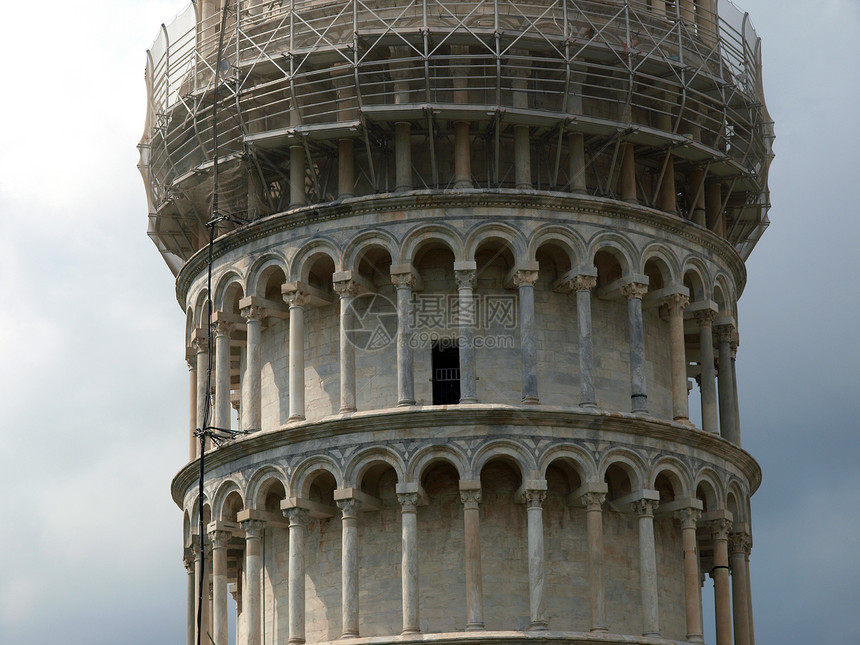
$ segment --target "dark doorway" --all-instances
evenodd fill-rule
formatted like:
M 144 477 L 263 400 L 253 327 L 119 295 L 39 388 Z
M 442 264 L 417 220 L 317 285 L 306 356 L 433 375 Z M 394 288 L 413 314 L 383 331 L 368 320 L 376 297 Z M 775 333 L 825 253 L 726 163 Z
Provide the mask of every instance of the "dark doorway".
M 432 371 L 433 405 L 459 404 L 460 397 L 459 348 L 452 341 L 438 342 L 433 342 L 432 351 Z

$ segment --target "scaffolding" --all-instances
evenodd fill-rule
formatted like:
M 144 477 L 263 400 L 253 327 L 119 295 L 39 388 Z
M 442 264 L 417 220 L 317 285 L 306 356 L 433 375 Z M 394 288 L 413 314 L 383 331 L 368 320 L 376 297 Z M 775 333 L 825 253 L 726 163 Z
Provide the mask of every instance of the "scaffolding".
M 536 190 L 571 192 L 579 186 L 592 195 L 619 199 L 619 174 L 626 143 L 635 159 L 635 194 L 640 204 L 658 208 L 661 182 L 672 172 L 676 216 L 692 220 L 709 183 L 710 214 L 704 224 L 727 239 L 745 259 L 768 223 L 767 173 L 772 156 L 773 127 L 764 102 L 761 77 L 761 43 L 746 14 L 726 0 L 633 1 L 545 0 L 247 0 L 227 3 L 221 67 L 215 70 L 222 11 L 215 0 L 196 1 L 161 30 L 147 57 L 148 110 L 140 162 L 149 200 L 149 233 L 174 271 L 206 243 L 213 187 L 212 101 L 218 100 L 219 203 L 221 210 L 250 220 L 336 201 L 339 142 L 350 140 L 357 170 L 351 197 L 394 191 L 396 125 L 409 124 L 413 191 L 452 189 L 455 124 L 467 122 L 471 146 L 471 185 L 490 192 L 524 187 L 515 181 L 513 143 L 518 128 L 527 127 L 532 170 L 529 184 Z M 567 160 L 581 144 L 586 162 L 582 179 Z M 307 197 L 300 207 L 290 200 L 298 184 Z M 302 151 L 303 164 L 290 163 L 296 149 Z

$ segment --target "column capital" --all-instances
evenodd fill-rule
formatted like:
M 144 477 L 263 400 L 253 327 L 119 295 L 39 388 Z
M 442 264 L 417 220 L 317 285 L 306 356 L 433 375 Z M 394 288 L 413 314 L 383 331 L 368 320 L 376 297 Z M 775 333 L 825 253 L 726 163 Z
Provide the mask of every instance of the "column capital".
M 211 325 L 213 334 L 216 338 L 223 337 L 229 337 L 232 332 L 234 326 L 232 323 L 222 320 L 216 320 Z
M 606 499 L 606 493 L 590 491 L 585 493 L 581 497 L 581 501 L 588 511 L 597 511 L 601 510 L 602 506 Z
M 259 539 L 262 537 L 262 533 L 265 527 L 265 523 L 263 520 L 253 519 L 240 521 L 240 524 L 245 532 L 246 539 Z
M 454 272 L 458 290 L 463 289 L 473 289 L 477 273 L 476 269 L 455 269 Z
M 208 337 L 200 335 L 195 335 L 195 337 L 192 341 L 192 346 L 197 354 L 205 353 L 209 351 L 209 344 Z
M 597 286 L 597 277 L 592 275 L 580 274 L 573 276 L 570 282 L 572 290 L 577 292 L 582 291 L 591 291 Z
M 675 511 L 674 517 L 680 521 L 682 529 L 695 529 L 699 520 L 700 520 L 703 512 L 699 509 L 689 507 Z
M 353 519 L 357 518 L 358 511 L 361 507 L 362 503 L 359 499 L 353 497 L 336 500 L 336 504 L 341 511 L 342 515 L 342 519 Z
M 290 528 L 297 527 L 303 527 L 308 523 L 310 515 L 310 511 L 307 509 L 299 507 L 294 507 L 283 510 L 284 514 L 289 521 Z
M 545 500 L 547 492 L 546 489 L 525 489 L 522 494 L 524 503 L 525 503 L 528 509 L 535 508 L 542 508 L 542 505 Z
M 358 285 L 356 281 L 350 277 L 346 279 L 333 281 L 333 288 L 340 298 L 353 297 L 358 294 Z
M 247 321 L 252 322 L 250 321 L 258 322 L 262 321 L 267 315 L 265 308 L 258 305 L 250 305 L 242 308 L 240 311 L 241 316 Z
M 195 562 L 195 550 L 191 547 L 186 548 L 182 558 L 184 567 L 189 574 L 191 574 L 194 572 Z
M 516 287 L 527 285 L 534 286 L 538 278 L 538 270 L 530 269 L 516 269 L 511 276 L 511 280 Z
M 641 300 L 648 290 L 648 284 L 637 282 L 630 282 L 619 287 L 622 295 L 628 299 L 637 299 Z
M 208 535 L 213 548 L 226 548 L 227 543 L 232 536 L 232 532 L 227 530 L 219 529 L 216 529 L 208 531 Z
M 688 296 L 680 293 L 675 293 L 665 296 L 660 303 L 662 307 L 666 308 L 670 316 L 683 316 L 684 311 L 689 304 L 690 301 Z
M 310 294 L 299 289 L 293 290 L 283 292 L 283 299 L 291 308 L 296 307 L 304 307 L 310 303 L 311 299 Z
M 643 498 L 632 502 L 632 508 L 634 513 L 640 517 L 653 517 L 655 511 L 659 504 L 658 500 Z
M 734 338 L 736 330 L 733 319 L 727 316 L 718 316 L 713 326 L 713 329 L 717 342 L 727 342 L 731 343 Z
M 417 513 L 417 509 L 420 499 L 419 493 L 415 492 L 408 492 L 404 493 L 397 493 L 397 497 L 400 504 L 402 513 Z
M 711 309 L 704 309 L 693 312 L 694 318 L 699 328 L 712 326 L 717 316 L 717 312 Z
M 729 549 L 730 554 L 740 553 L 747 557 L 750 555 L 752 544 L 752 536 L 746 532 L 735 532 L 728 535 Z
M 482 499 L 482 493 L 480 489 L 469 489 L 460 491 L 460 498 L 465 510 L 472 509 L 477 509 Z
M 732 527 L 732 521 L 725 518 L 713 519 L 708 523 L 708 527 L 714 540 L 727 540 Z
M 391 273 L 391 280 L 396 289 L 406 288 L 413 289 L 416 285 L 417 282 L 413 271 L 402 273 Z

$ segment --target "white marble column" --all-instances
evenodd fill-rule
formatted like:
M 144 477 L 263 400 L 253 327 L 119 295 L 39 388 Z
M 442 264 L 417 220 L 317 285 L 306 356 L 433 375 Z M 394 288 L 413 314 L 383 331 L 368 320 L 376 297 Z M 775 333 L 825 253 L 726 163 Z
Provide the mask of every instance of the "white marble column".
M 662 305 L 667 311 L 669 322 L 671 372 L 673 406 L 673 420 L 689 424 L 689 414 L 687 380 L 687 366 L 684 331 L 684 311 L 689 303 L 689 298 L 685 295 L 677 293 L 668 296 L 664 299 Z
M 223 321 L 217 321 L 212 324 L 212 329 L 215 340 L 215 400 L 213 421 L 212 425 L 219 429 L 230 429 L 231 425 L 230 416 L 230 337 L 233 325 Z
M 713 324 L 716 314 L 713 310 L 708 310 L 697 311 L 695 315 L 699 330 L 701 374 L 700 381 L 702 417 L 702 429 L 716 434 L 719 430 L 716 382 L 716 376 L 713 347 Z
M 340 296 L 340 320 L 339 339 L 340 361 L 340 413 L 355 412 L 357 408 L 356 399 L 355 360 L 355 348 L 349 337 L 349 332 L 355 329 L 354 311 L 352 305 L 357 290 L 355 282 L 348 276 L 347 278 L 333 282 L 334 291 Z
M 195 561 L 193 549 L 187 549 L 187 553 L 183 556 L 183 563 L 186 569 L 187 575 L 187 599 L 186 622 L 186 645 L 195 645 L 195 635 L 196 615 L 195 610 L 197 590 L 195 583 Z
M 245 580 L 243 609 L 246 625 L 247 645 L 262 645 L 262 542 L 265 524 L 262 520 L 245 520 L 241 524 L 245 532 Z
M 605 500 L 606 494 L 602 492 L 588 492 L 583 495 L 581 500 L 586 509 L 587 538 L 589 565 L 589 580 L 591 619 L 591 632 L 604 632 L 608 630 L 606 619 L 604 571 L 604 556 L 602 514 L 602 506 Z
M 190 355 L 186 358 L 189 374 L 189 461 L 194 460 L 198 455 L 198 450 L 199 440 L 195 435 L 197 424 L 197 394 L 198 382 L 196 356 Z
M 476 266 L 474 262 L 455 262 L 455 277 L 458 288 L 458 310 L 460 389 L 460 403 L 477 403 L 474 335 L 477 318 L 476 304 L 473 299 L 473 288 L 476 276 Z
M 354 161 L 353 140 L 344 138 L 339 140 L 338 145 L 338 199 L 350 198 L 354 196 L 355 175 L 354 172 Z
M 751 645 L 749 606 L 750 602 L 747 596 L 749 589 L 746 564 L 748 555 L 750 551 L 752 542 L 749 534 L 745 532 L 738 532 L 729 534 L 729 548 L 731 572 L 732 600 L 734 627 L 734 645 Z
M 254 432 L 261 429 L 261 372 L 262 368 L 261 351 L 261 323 L 266 314 L 265 310 L 261 307 L 254 305 L 242 308 L 241 313 L 246 322 L 247 337 L 246 342 L 246 361 L 241 390 L 241 430 Z
M 299 290 L 287 292 L 285 299 L 289 305 L 289 414 L 288 421 L 297 421 L 305 419 L 305 368 L 304 309 L 309 300 L 307 295 Z
M 522 376 L 522 403 L 527 404 L 539 404 L 536 356 L 534 295 L 534 286 L 538 277 L 538 270 L 516 270 L 513 276 L 513 282 L 518 289 Z
M 658 205 L 661 210 L 673 214 L 677 213 L 674 164 L 673 156 L 671 152 L 667 152 L 664 159 L 665 169 L 659 191 Z
M 480 536 L 479 505 L 481 501 L 481 495 L 480 482 L 460 482 L 460 495 L 464 510 L 465 573 L 466 595 L 466 631 L 476 631 L 484 629 L 483 611 L 483 597 Z
M 748 603 L 747 615 L 749 622 L 749 633 L 750 645 L 755 645 L 754 619 L 753 616 L 752 602 L 751 585 L 749 560 L 752 546 L 750 542 L 750 546 L 745 555 L 745 561 L 744 565 L 746 574 L 745 578 L 747 587 L 746 590 L 746 596 Z
M 702 514 L 701 510 L 693 508 L 686 508 L 675 512 L 675 517 L 680 521 L 681 527 L 682 546 L 684 555 L 684 577 L 685 599 L 686 633 L 687 641 L 700 643 L 704 641 L 702 621 L 702 609 L 698 551 L 696 533 L 697 523 Z
M 596 276 L 581 274 L 574 277 L 572 284 L 573 288 L 576 293 L 579 350 L 580 386 L 580 397 L 579 406 L 584 407 L 596 407 L 596 398 L 594 384 L 594 368 L 591 305 L 591 291 L 596 285 Z
M 212 563 L 213 571 L 212 575 L 213 627 L 212 637 L 216 645 L 228 643 L 228 614 L 227 565 L 226 556 L 227 544 L 231 536 L 230 531 L 220 530 L 210 530 L 209 535 L 212 546 Z
M 629 203 L 637 203 L 634 143 L 622 143 L 622 154 L 619 181 L 620 195 L 622 200 Z
M 411 272 L 392 273 L 391 278 L 396 290 L 398 327 L 397 332 L 397 366 L 398 406 L 415 405 L 413 365 L 413 352 L 411 344 L 411 337 L 410 318 L 412 289 L 415 284 L 415 275 Z
M 646 284 L 631 282 L 621 287 L 622 293 L 627 299 L 630 354 L 631 398 L 632 403 L 631 407 L 632 413 L 647 413 L 647 396 L 645 366 L 644 335 L 644 330 L 642 314 L 642 298 L 649 288 Z
M 714 581 L 715 614 L 716 632 L 716 645 L 732 645 L 732 630 L 731 595 L 729 581 L 729 566 L 727 545 L 728 535 L 731 530 L 732 522 L 727 519 L 717 519 L 710 522 L 710 528 L 713 541 L 713 554 L 714 562 L 711 574 Z
M 730 344 L 731 354 L 730 362 L 731 366 L 732 397 L 733 401 L 733 410 L 734 416 L 733 421 L 733 425 L 735 432 L 735 445 L 741 448 L 741 431 L 739 409 L 739 397 L 736 366 L 736 359 L 738 344 L 738 340 L 737 333 L 734 333 Z
M 546 583 L 542 505 L 546 497 L 546 481 L 534 481 L 532 486 L 526 489 L 523 495 L 527 508 L 528 553 L 529 557 L 528 561 L 530 600 L 530 630 L 548 630 L 548 621 L 546 613 L 545 584 Z
M 419 617 L 419 583 L 418 560 L 417 527 L 417 508 L 420 495 L 416 492 L 397 493 L 398 500 L 401 506 L 402 536 L 401 580 L 402 586 L 402 634 L 414 634 L 420 632 Z
M 634 510 L 638 517 L 638 525 L 640 560 L 640 586 L 643 627 L 643 636 L 659 636 L 659 619 L 655 544 L 653 522 L 653 515 L 658 503 L 652 499 L 641 499 L 633 503 Z
M 457 189 L 472 188 L 473 186 L 471 172 L 471 158 L 470 133 L 469 135 L 470 124 L 466 121 L 458 121 L 454 123 L 454 175 L 453 188 Z
M 737 445 L 737 430 L 735 426 L 734 386 L 731 367 L 731 342 L 734 331 L 734 324 L 722 323 L 714 326 L 718 344 L 718 380 L 720 433 L 723 438 Z
M 193 342 L 193 345 L 196 352 L 197 376 L 196 401 L 196 428 L 202 429 L 205 421 L 204 417 L 209 395 L 207 384 L 209 342 L 207 337 L 197 336 Z M 196 453 L 199 458 L 199 440 L 196 449 Z M 211 409 L 209 413 L 211 416 Z
M 584 138 L 582 134 L 578 133 L 571 133 L 568 137 L 569 167 L 570 185 L 570 192 L 582 194 L 587 192 L 584 144 Z
M 289 521 L 289 568 L 288 581 L 289 607 L 288 611 L 289 621 L 289 635 L 288 644 L 303 644 L 305 640 L 305 573 L 304 542 L 306 527 L 309 517 L 309 510 L 295 507 L 286 509 L 285 514 Z
M 359 500 L 354 498 L 341 499 L 336 502 L 342 513 L 342 561 L 341 565 L 342 619 L 342 638 L 353 638 L 359 636 L 359 591 L 358 587 L 359 579 L 358 554 L 358 510 L 360 506 Z
M 396 122 L 395 127 L 395 192 L 402 192 L 412 190 L 411 134 L 411 124 L 408 122 Z
M 209 556 L 212 551 L 211 543 L 206 541 L 201 550 L 198 545 L 195 556 L 195 639 L 197 635 L 197 615 L 200 615 L 200 629 L 201 633 L 199 642 L 204 643 L 208 641 L 207 634 L 211 634 L 210 621 L 211 616 L 210 609 L 210 577 L 206 568 L 203 562 L 210 562 L 209 557 L 203 557 L 204 555 Z M 200 591 L 202 585 L 202 599 L 200 596 Z

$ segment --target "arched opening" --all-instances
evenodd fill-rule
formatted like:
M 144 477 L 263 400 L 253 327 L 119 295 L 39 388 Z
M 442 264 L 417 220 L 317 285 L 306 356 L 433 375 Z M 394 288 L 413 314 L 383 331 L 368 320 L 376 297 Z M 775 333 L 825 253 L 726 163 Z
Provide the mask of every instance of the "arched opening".
M 334 491 L 337 485 L 334 475 L 326 470 L 319 470 L 310 475 L 303 488 L 308 500 L 319 505 L 323 512 L 311 512 L 306 528 L 304 551 L 304 558 L 306 578 L 306 638 L 308 642 L 332 641 L 341 637 L 341 592 L 342 524 L 334 499 Z
M 559 243 L 547 242 L 539 247 L 536 254 L 539 270 L 534 294 L 535 306 L 535 340 L 537 348 L 537 367 L 541 402 L 550 405 L 569 406 L 578 394 L 576 376 L 579 363 L 578 347 L 576 294 L 565 290 L 555 291 L 557 282 L 571 270 L 570 255 Z M 563 325 L 558 324 L 559 319 L 565 321 Z
M 694 377 L 690 390 L 693 395 L 688 397 L 689 407 L 689 420 L 698 427 L 703 429 L 702 404 L 702 386 L 703 370 L 702 349 L 699 327 L 697 323 L 690 328 L 690 333 L 685 334 L 685 348 L 688 373 Z M 697 271 L 689 270 L 685 273 L 683 281 L 684 285 L 689 291 L 690 305 L 696 305 L 706 302 L 703 280 Z
M 607 600 L 606 611 L 608 627 L 611 633 L 636 633 L 641 631 L 641 612 L 636 610 L 641 606 L 639 579 L 640 562 L 638 546 L 638 526 L 630 504 L 617 506 L 612 502 L 632 492 L 636 483 L 631 467 L 620 461 L 609 465 L 605 472 L 604 481 L 607 485 L 607 502 L 604 506 L 603 517 L 604 545 L 621 545 L 612 551 L 612 556 L 604 559 L 605 592 Z

